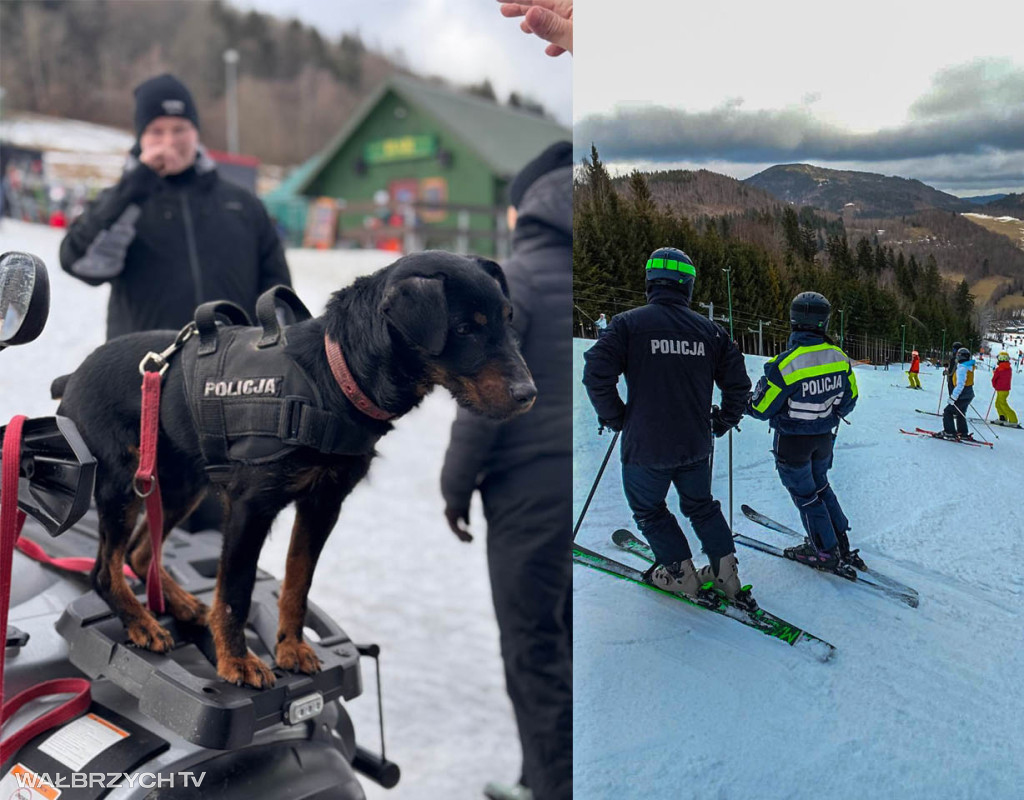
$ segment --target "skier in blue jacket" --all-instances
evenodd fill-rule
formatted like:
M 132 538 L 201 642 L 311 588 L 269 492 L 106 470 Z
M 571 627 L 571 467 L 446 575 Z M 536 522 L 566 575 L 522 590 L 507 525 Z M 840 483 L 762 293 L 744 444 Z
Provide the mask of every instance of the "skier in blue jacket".
M 950 387 L 949 400 L 943 414 L 943 432 L 938 435 L 942 438 L 974 440 L 968 429 L 966 413 L 975 395 L 973 386 L 974 380 L 975 362 L 971 357 L 970 350 L 961 346 L 955 353 L 950 365 L 949 383 Z
M 767 420 L 775 433 L 773 450 L 780 479 L 796 505 L 808 537 L 804 544 L 784 550 L 787 557 L 819 569 L 836 571 L 845 563 L 859 569 L 866 568 L 857 551 L 851 550 L 848 537 L 849 523 L 828 480 L 828 472 L 832 465 L 835 429 L 853 409 L 858 399 L 858 388 L 851 361 L 841 348 L 833 344 L 826 333 L 831 310 L 828 300 L 816 292 L 804 292 L 795 296 L 790 309 L 791 333 L 788 349 L 768 362 L 751 398 L 747 413 L 758 419 Z
M 690 257 L 676 248 L 661 248 L 652 253 L 646 265 L 647 305 L 614 316 L 604 335 L 585 354 L 584 384 L 601 423 L 622 433 L 621 448 L 623 489 L 640 531 L 650 544 L 657 562 L 646 574 L 646 581 L 667 591 L 694 597 L 709 581 L 717 592 L 741 604 L 747 601 L 738 574 L 734 541 L 718 501 L 711 494 L 710 457 L 713 436 L 722 436 L 740 421 L 751 386 L 741 354 L 722 327 L 689 308 L 696 272 Z M 668 510 L 665 499 L 671 486 L 676 487 L 681 507 L 701 542 L 710 564 L 696 570 L 690 547 L 676 517 Z M 619 376 L 625 374 L 629 400 L 624 403 L 618 391 Z M 711 407 L 715 384 L 722 390 L 721 409 Z

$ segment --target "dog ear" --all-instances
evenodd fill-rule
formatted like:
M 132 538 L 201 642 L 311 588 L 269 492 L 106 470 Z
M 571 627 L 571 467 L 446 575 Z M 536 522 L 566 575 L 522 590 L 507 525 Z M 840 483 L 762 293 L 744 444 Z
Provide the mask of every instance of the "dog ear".
M 444 348 L 447 337 L 448 321 L 448 312 L 443 280 L 439 278 L 414 277 L 400 279 L 387 287 L 379 307 L 382 314 L 410 343 L 425 350 L 432 355 L 439 355 Z
M 496 262 L 477 256 L 470 256 L 484 271 L 498 282 L 501 288 L 503 294 L 506 298 L 510 297 L 508 285 L 502 269 Z

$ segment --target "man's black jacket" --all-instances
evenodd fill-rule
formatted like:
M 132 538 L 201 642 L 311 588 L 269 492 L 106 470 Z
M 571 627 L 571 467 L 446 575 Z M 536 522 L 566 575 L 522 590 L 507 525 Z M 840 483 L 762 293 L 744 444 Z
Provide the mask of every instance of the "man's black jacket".
M 514 309 L 512 324 L 520 336 L 522 352 L 537 387 L 537 400 L 530 412 L 499 424 L 459 407 L 441 477 L 442 493 L 449 508 L 467 509 L 473 492 L 488 473 L 521 467 L 540 457 L 572 454 L 572 305 L 572 167 L 553 170 L 531 186 L 520 205 L 512 258 L 503 266 Z M 567 492 L 572 492 L 566 475 Z
M 196 306 L 208 300 L 229 299 L 254 314 L 255 302 L 262 291 L 277 284 L 292 285 L 280 240 L 260 200 L 251 193 L 220 178 L 212 161 L 201 152 L 195 165 L 179 175 L 164 178 L 134 158 L 118 183 L 100 194 L 70 227 L 60 249 L 61 268 L 93 286 L 111 280 L 107 325 L 107 340 L 126 333 L 157 329 L 179 329 L 192 319 Z M 111 278 L 95 277 L 99 274 L 116 274 Z
M 599 418 L 622 424 L 621 456 L 624 463 L 655 467 L 681 466 L 708 458 L 712 437 L 710 417 L 714 384 L 722 390 L 721 417 L 726 424 L 736 424 L 742 416 L 751 387 L 742 355 L 721 326 L 691 310 L 681 289 L 656 284 L 648 286 L 648 304 L 615 316 L 602 337 L 585 353 L 584 384 Z M 625 374 L 628 402 L 624 403 L 617 390 L 619 376 Z

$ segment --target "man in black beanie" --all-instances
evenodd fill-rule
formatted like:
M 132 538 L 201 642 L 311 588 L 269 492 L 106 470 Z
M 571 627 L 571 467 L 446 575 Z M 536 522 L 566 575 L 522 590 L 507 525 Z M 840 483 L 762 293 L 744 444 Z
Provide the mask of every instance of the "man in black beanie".
M 253 315 L 257 296 L 268 287 L 292 283 L 279 238 L 260 200 L 243 188 L 220 179 L 215 165 L 199 143 L 199 116 L 191 93 L 176 77 L 166 73 L 136 86 L 134 124 L 137 138 L 120 181 L 97 197 L 71 226 L 60 248 L 62 269 L 91 285 L 111 283 L 107 322 L 107 340 L 131 332 L 159 329 L 179 329 L 191 319 L 195 308 L 205 301 L 219 299 L 233 300 Z
M 521 337 L 523 354 L 539 391 L 532 411 L 504 425 L 458 410 L 441 477 L 448 524 L 459 537 L 467 536 L 470 499 L 479 488 L 487 521 L 487 555 L 507 686 L 517 721 L 524 759 L 520 787 L 487 786 L 486 795 L 503 800 L 567 800 L 572 797 L 572 617 L 571 605 L 572 393 L 570 377 L 572 356 L 572 143 L 562 141 L 548 148 L 520 172 L 510 187 L 510 221 L 514 229 L 513 256 L 504 266 L 514 310 L 512 323 Z

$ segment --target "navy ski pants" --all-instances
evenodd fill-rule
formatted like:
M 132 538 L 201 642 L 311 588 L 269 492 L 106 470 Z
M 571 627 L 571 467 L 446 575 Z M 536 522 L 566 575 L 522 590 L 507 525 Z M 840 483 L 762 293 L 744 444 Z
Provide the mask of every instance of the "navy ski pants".
M 719 502 L 711 496 L 711 478 L 708 459 L 684 466 L 663 468 L 623 464 L 622 473 L 624 492 L 641 534 L 647 539 L 659 563 L 668 564 L 692 558 L 689 544 L 676 518 L 668 509 L 666 499 L 670 487 L 674 486 L 678 494 L 681 510 L 690 522 L 707 555 L 718 559 L 736 550 Z
M 832 433 L 813 435 L 784 435 L 776 433 L 774 447 L 776 467 L 783 485 L 789 492 L 799 512 L 805 530 L 819 550 L 833 550 L 837 545 L 836 531 L 844 532 L 849 530 L 849 523 L 829 482 L 827 474 L 833 463 L 833 450 L 834 438 Z
M 974 391 L 972 386 L 965 386 L 959 397 L 946 406 L 943 413 L 943 424 L 944 432 L 951 434 L 955 433 L 964 436 L 968 435 L 969 431 L 966 415 L 970 405 L 974 398 Z M 951 406 L 955 405 L 955 409 Z

